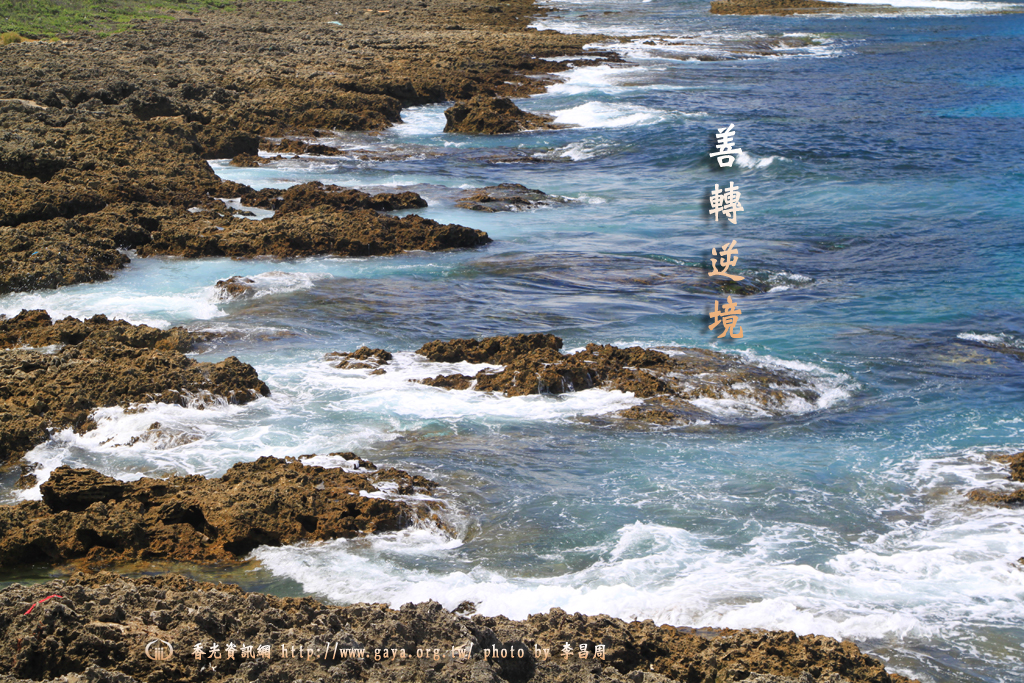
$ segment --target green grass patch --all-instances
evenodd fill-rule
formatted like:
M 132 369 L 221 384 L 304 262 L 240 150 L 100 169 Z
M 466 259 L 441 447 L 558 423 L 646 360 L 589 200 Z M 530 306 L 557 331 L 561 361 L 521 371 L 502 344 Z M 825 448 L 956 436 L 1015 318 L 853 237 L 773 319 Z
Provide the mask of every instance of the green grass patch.
M 104 35 L 126 30 L 133 21 L 163 18 L 168 18 L 167 11 L 230 10 L 237 8 L 238 0 L 0 0 L 0 32 L 5 36 L 12 34 L 34 38 L 51 38 L 79 31 L 89 31 Z M 267 1 L 289 1 L 285 0 L 262 0 Z
M 23 42 L 27 39 L 16 32 L 11 31 L 0 34 L 0 45 L 8 45 L 10 44 Z

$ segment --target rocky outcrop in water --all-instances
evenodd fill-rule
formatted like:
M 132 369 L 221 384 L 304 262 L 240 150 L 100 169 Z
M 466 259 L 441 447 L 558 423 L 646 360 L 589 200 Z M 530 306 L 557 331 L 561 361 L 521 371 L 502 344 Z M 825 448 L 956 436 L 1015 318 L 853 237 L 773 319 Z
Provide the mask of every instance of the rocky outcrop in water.
M 496 186 L 492 186 L 461 192 L 456 199 L 456 207 L 491 213 L 503 211 L 513 211 L 565 203 L 565 198 L 550 195 L 538 190 L 531 189 L 517 183 L 503 183 Z
M 177 220 L 164 223 L 161 230 L 152 234 L 149 242 L 139 248 L 138 253 L 143 256 L 170 255 L 190 257 L 223 256 L 238 258 L 265 256 L 288 258 L 322 255 L 357 256 L 391 255 L 410 250 L 436 251 L 485 245 L 492 240 L 482 231 L 453 224 L 444 225 L 415 215 L 400 217 L 382 215 L 371 209 L 337 210 L 327 206 L 319 206 L 259 221 L 224 218 L 205 218 L 203 214 L 180 214 Z
M 206 400 L 223 400 L 241 405 L 270 392 L 252 367 L 232 357 L 216 363 L 200 363 L 183 354 L 204 337 L 179 328 L 163 330 L 97 316 L 85 321 L 69 318 L 54 323 L 45 311 L 24 311 L 12 319 L 0 319 L 0 461 L 13 460 L 49 438 L 49 431 L 71 427 L 82 433 L 96 427 L 90 416 L 95 408 L 152 401 L 185 405 Z
M 224 280 L 220 280 L 215 283 L 215 288 L 217 291 L 217 297 L 222 300 L 227 300 L 249 298 L 255 295 L 255 287 L 256 281 L 251 278 L 240 276 L 233 276 Z
M 333 367 L 340 369 L 376 369 L 380 373 L 384 372 L 379 366 L 388 364 L 393 358 L 392 354 L 382 349 L 374 349 L 364 346 L 353 352 L 348 353 L 340 352 L 334 352 L 326 354 L 325 359 L 331 362 Z
M 881 662 L 862 653 L 853 642 L 774 631 L 697 630 L 606 617 L 570 614 L 558 609 L 520 621 L 451 612 L 435 602 L 405 605 L 396 611 L 378 603 L 333 607 L 309 598 L 282 598 L 247 592 L 232 584 L 204 583 L 174 575 L 130 579 L 103 572 L 92 575 L 77 573 L 67 579 L 26 586 L 16 584 L 0 591 L 0 660 L 8 663 L 4 680 L 122 683 L 137 681 L 152 683 L 254 681 L 393 681 L 451 683 L 467 681 L 557 683 L 604 681 L 611 683 L 740 683 L 913 683 L 901 675 L 887 672 Z M 174 649 L 165 660 L 151 657 L 161 645 L 168 654 L 167 643 Z M 593 658 L 596 645 L 604 646 L 604 659 Z M 564 659 L 560 654 L 566 642 L 574 652 Z M 581 659 L 577 653 L 584 644 L 589 657 Z M 466 603 L 459 612 L 474 610 Z
M 1024 487 L 1019 487 L 1007 492 L 993 491 L 985 489 L 974 489 L 968 493 L 969 499 L 975 502 L 993 505 L 1011 506 L 1015 507 L 1024 506 Z M 997 461 L 1007 463 L 1010 471 L 1009 480 L 1024 483 L 1024 451 L 1014 455 L 1002 456 L 995 458 Z
M 357 209 L 371 209 L 377 211 L 391 211 L 426 207 L 427 203 L 422 197 L 414 192 L 368 194 L 359 190 L 342 188 L 314 181 L 295 186 L 285 190 L 265 189 L 257 195 L 260 199 L 270 196 L 275 197 L 277 201 L 272 205 L 268 205 L 264 202 L 257 204 L 249 204 L 247 196 L 242 198 L 243 205 L 259 206 L 276 210 L 275 217 L 291 213 L 298 213 L 321 206 L 331 207 L 338 210 Z
M 364 495 L 384 488 L 401 494 L 430 493 L 436 484 L 395 469 L 378 470 L 369 462 L 364 472 L 305 465 L 298 460 L 263 457 L 254 462 L 237 464 L 215 480 L 196 475 L 122 482 L 89 469 L 57 468 L 40 488 L 43 500 L 0 507 L 0 567 L 7 568 L 37 564 L 60 564 L 79 559 L 89 564 L 157 560 L 209 563 L 238 562 L 257 547 L 353 537 L 375 532 L 396 531 L 437 513 L 426 502 L 416 507 L 406 502 Z M 356 455 L 339 453 L 333 456 L 356 461 Z
M 834 13 L 855 13 L 872 11 L 893 12 L 894 8 L 890 5 L 860 5 L 837 2 L 828 2 L 820 0 L 712 0 L 710 10 L 711 14 L 730 15 L 775 15 L 784 16 L 797 14 Z
M 513 336 L 429 342 L 416 352 L 433 362 L 446 363 L 464 362 L 504 366 L 479 370 L 475 375 L 449 374 L 418 380 L 426 385 L 453 390 L 495 391 L 509 397 L 539 394 L 557 395 L 594 388 L 628 392 L 644 400 L 643 404 L 618 413 L 619 417 L 663 424 L 720 420 L 697 404 L 702 400 L 723 400 L 747 404 L 751 415 L 777 416 L 791 413 L 795 403 L 803 402 L 810 410 L 823 397 L 812 382 L 791 372 L 762 366 L 733 354 L 695 348 L 646 349 L 639 347 L 621 348 L 610 345 L 588 344 L 585 349 L 569 355 L 561 353 L 562 340 L 550 334 L 524 334 Z
M 564 128 L 568 126 L 553 123 L 553 117 L 525 112 L 507 98 L 496 98 L 483 95 L 478 95 L 465 102 L 459 102 L 445 111 L 446 125 L 444 129 L 445 133 L 485 134 L 489 135 L 518 132 L 527 130 Z

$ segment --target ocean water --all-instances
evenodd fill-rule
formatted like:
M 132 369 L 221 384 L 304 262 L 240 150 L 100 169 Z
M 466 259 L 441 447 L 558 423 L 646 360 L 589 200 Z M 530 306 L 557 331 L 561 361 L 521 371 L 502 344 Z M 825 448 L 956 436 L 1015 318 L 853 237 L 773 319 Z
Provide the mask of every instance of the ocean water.
M 196 358 L 214 361 L 232 354 L 255 366 L 274 394 L 247 406 L 151 407 L 141 415 L 101 409 L 96 432 L 60 434 L 28 455 L 46 471 L 64 462 L 125 478 L 174 473 L 221 474 L 234 463 L 268 455 L 322 454 L 316 463 L 340 466 L 327 452 L 348 451 L 440 481 L 454 537 L 424 525 L 394 535 L 258 551 L 235 581 L 339 602 L 475 601 L 480 612 L 518 618 L 553 607 L 690 626 L 759 627 L 850 638 L 898 671 L 926 682 L 1012 683 L 1024 679 L 1024 531 L 1022 512 L 971 505 L 964 495 L 974 486 L 1005 487 L 1006 470 L 988 456 L 1024 450 L 1024 363 L 991 345 L 1024 349 L 1024 134 L 1024 14 L 978 14 L 1019 4 L 914 1 L 934 13 L 880 16 L 726 17 L 708 15 L 706 2 L 553 0 L 537 28 L 609 34 L 624 63 L 572 69 L 549 91 L 518 104 L 579 127 L 485 138 L 444 134 L 444 104 L 403 111 L 404 123 L 378 136 L 345 134 L 330 141 L 341 148 L 390 153 L 384 162 L 350 156 L 289 160 L 250 170 L 212 162 L 220 176 L 262 189 L 315 180 L 364 189 L 411 187 L 430 201 L 424 216 L 486 230 L 496 242 L 477 250 L 364 259 L 230 260 L 136 259 L 110 282 L 0 297 L 0 314 L 44 307 L 55 316 L 104 314 L 142 323 L 226 332 Z M 792 370 L 814 382 L 824 398 L 773 419 L 736 400 L 705 405 L 721 422 L 668 428 L 626 428 L 607 416 L 639 401 L 629 394 L 591 389 L 563 396 L 504 397 L 436 389 L 407 381 L 470 367 L 429 363 L 412 352 L 427 340 L 536 331 L 557 333 L 571 350 L 589 342 L 710 347 Z M 690 284 L 682 269 L 709 265 L 710 250 L 736 239 L 739 273 L 769 284 L 767 293 L 739 298 L 744 338 L 719 340 L 707 327 L 715 296 Z M 456 190 L 515 181 L 573 201 L 533 210 L 488 215 L 454 207 Z M 328 367 L 322 355 L 365 344 L 397 353 L 393 371 L 382 376 Z M 735 224 L 708 218 L 709 190 L 731 181 L 741 188 L 743 210 Z M 712 169 L 713 131 L 732 122 L 742 154 L 732 169 Z M 231 274 L 255 278 L 256 298 L 221 302 L 212 285 Z M 128 446 L 156 420 L 165 430 Z M 39 494 L 7 490 L 7 502 Z

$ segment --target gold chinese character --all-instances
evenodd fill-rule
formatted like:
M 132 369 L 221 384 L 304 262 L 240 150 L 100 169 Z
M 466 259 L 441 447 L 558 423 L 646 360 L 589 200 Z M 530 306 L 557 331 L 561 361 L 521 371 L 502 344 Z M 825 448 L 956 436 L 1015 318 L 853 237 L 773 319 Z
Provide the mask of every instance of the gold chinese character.
M 730 296 L 728 296 L 726 305 L 720 310 L 718 300 L 715 301 L 715 308 L 709 315 L 715 322 L 708 328 L 714 330 L 721 322 L 724 328 L 722 334 L 717 338 L 721 338 L 728 334 L 732 338 L 738 339 L 743 337 L 742 327 L 739 327 L 738 333 L 734 333 L 733 329 L 737 322 L 738 318 L 742 311 L 737 308 L 737 304 L 733 303 Z
M 744 277 L 731 274 L 727 272 L 730 267 L 736 265 L 738 257 L 738 250 L 735 248 L 736 240 L 732 240 L 732 242 L 721 247 L 721 252 L 714 248 L 712 250 L 712 255 L 720 257 L 711 259 L 713 271 L 708 273 L 709 276 L 721 275 L 729 278 L 736 282 L 744 279 Z

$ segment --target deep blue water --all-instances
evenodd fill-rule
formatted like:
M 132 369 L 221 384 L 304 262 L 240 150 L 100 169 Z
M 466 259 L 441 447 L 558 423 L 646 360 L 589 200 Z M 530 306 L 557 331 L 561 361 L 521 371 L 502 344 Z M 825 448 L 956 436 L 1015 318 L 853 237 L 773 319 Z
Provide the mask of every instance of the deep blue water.
M 857 17 L 725 17 L 708 15 L 706 2 L 646 2 L 564 2 L 539 27 L 626 35 L 623 64 L 575 69 L 547 93 L 518 103 L 582 127 L 483 139 L 443 134 L 443 104 L 404 111 L 405 123 L 379 136 L 339 135 L 334 145 L 416 153 L 384 162 L 348 157 L 289 161 L 254 170 L 214 163 L 221 176 L 259 187 L 280 187 L 315 179 L 357 188 L 412 186 L 431 202 L 422 215 L 487 230 L 496 242 L 475 251 L 353 260 L 324 258 L 284 261 L 137 259 L 111 282 L 0 298 L 0 313 L 45 306 L 53 315 L 103 313 L 142 322 L 229 331 L 203 359 L 235 355 L 255 365 L 274 395 L 253 405 L 199 411 L 159 405 L 137 416 L 101 410 L 100 430 L 82 437 L 67 432 L 30 455 L 49 469 L 65 461 L 124 477 L 173 472 L 218 474 L 241 459 L 346 450 L 441 481 L 458 539 L 424 528 L 381 538 L 256 552 L 263 565 L 244 581 L 282 581 L 287 589 L 341 602 L 476 601 L 481 612 L 519 617 L 553 607 L 685 625 L 777 628 L 851 638 L 901 672 L 928 682 L 1017 682 L 1024 676 L 1024 536 L 1021 512 L 974 506 L 964 496 L 975 485 L 999 486 L 1007 471 L 986 456 L 1024 450 L 1024 362 L 992 346 L 1024 349 L 1024 220 L 1024 134 L 1024 14 Z M 630 430 L 602 416 L 636 402 L 631 396 L 593 390 L 562 397 L 505 398 L 438 390 L 405 381 L 444 371 L 410 353 L 430 339 L 550 331 L 574 348 L 589 342 L 712 347 L 791 368 L 814 381 L 826 398 L 781 418 L 765 417 L 740 401 L 708 405 L 724 424 Z M 741 253 L 735 271 L 770 284 L 770 292 L 739 298 L 743 340 L 720 340 L 706 328 L 715 296 L 690 284 L 683 267 L 708 265 L 710 250 L 734 239 Z M 531 211 L 487 215 L 454 208 L 453 189 L 516 181 L 576 201 Z M 396 372 L 379 377 L 328 368 L 321 356 L 363 344 L 397 351 Z M 707 217 L 709 189 L 731 181 L 741 188 L 743 208 L 736 225 Z M 734 169 L 715 170 L 709 158 L 714 130 L 731 123 L 745 155 Z M 260 297 L 230 304 L 213 298 L 214 281 L 235 274 L 256 276 Z M 157 418 L 171 435 L 122 447 Z M 532 162 L 492 163 L 514 153 Z

